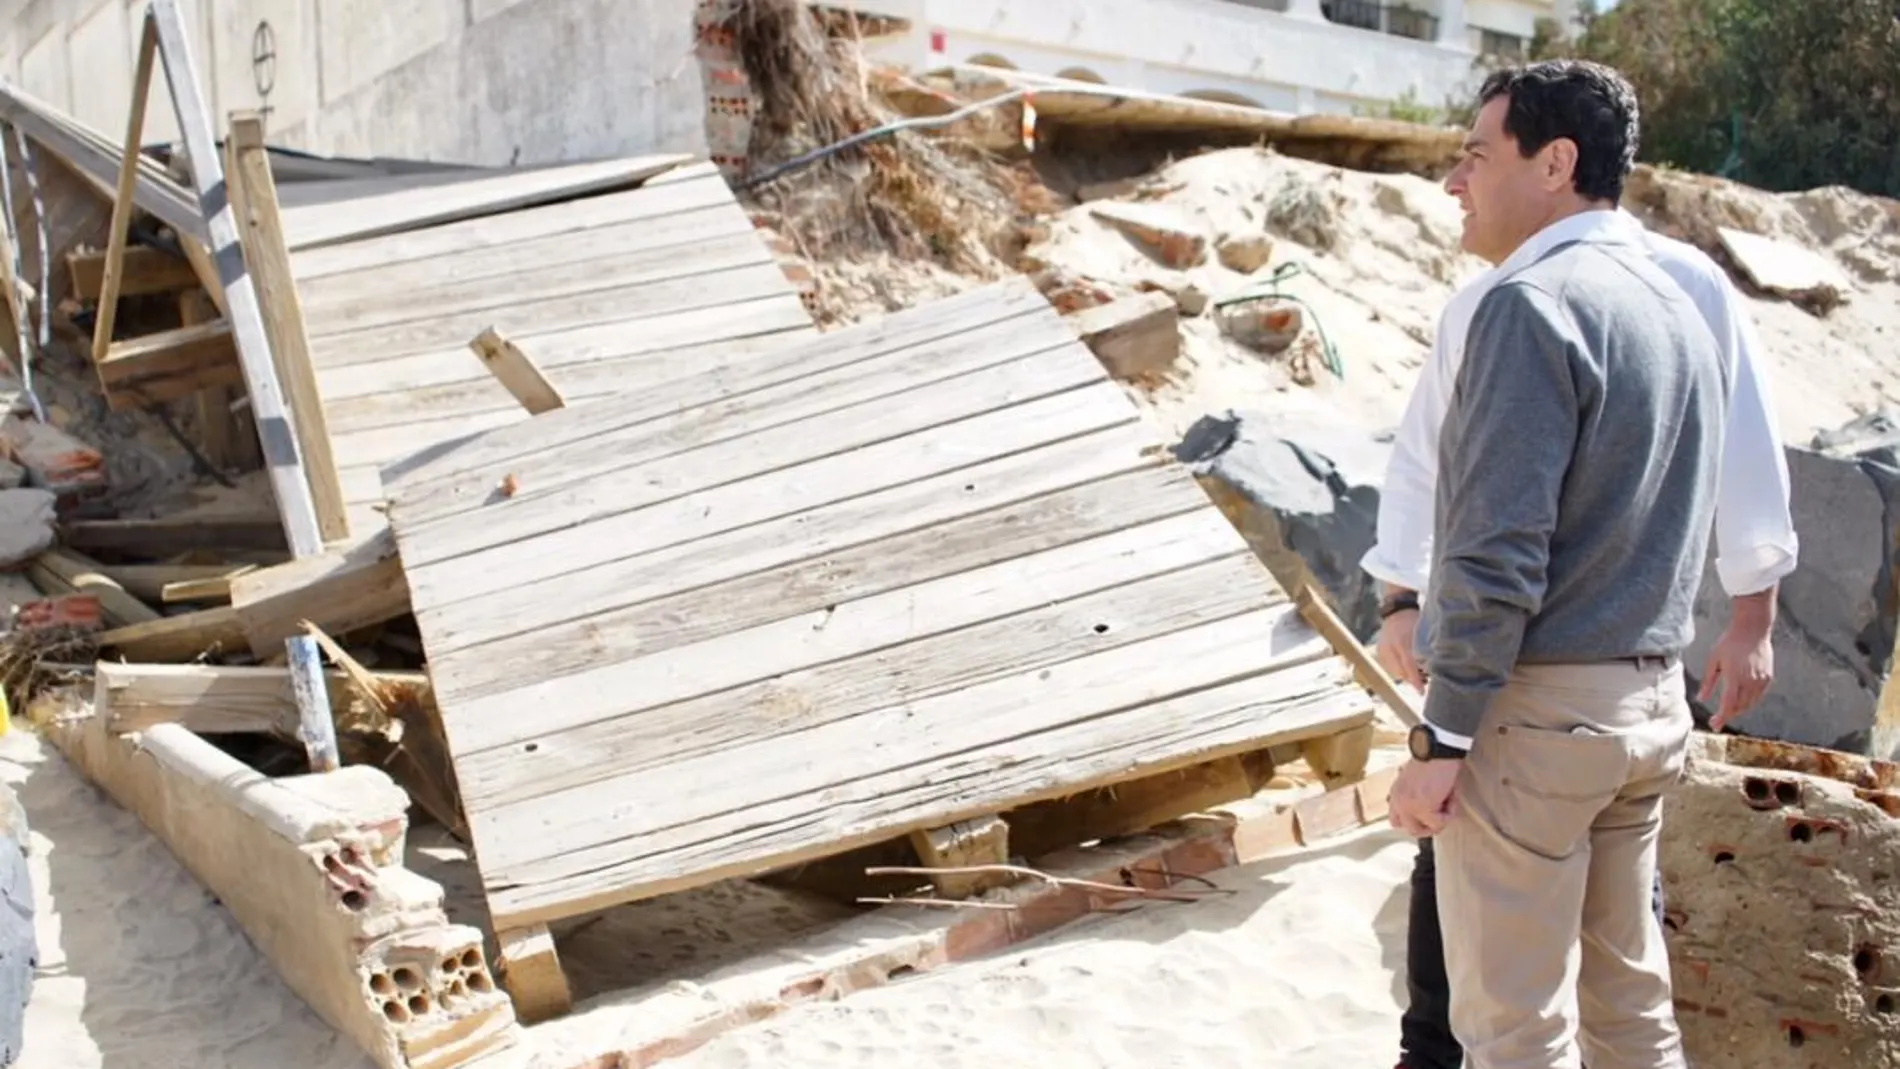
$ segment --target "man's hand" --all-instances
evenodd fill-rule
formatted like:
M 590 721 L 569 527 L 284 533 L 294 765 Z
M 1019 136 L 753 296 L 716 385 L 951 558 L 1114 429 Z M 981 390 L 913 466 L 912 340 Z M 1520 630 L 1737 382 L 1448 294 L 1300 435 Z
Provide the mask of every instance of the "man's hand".
M 1761 593 L 1735 599 L 1728 627 L 1711 652 L 1704 670 L 1698 701 L 1707 704 L 1721 689 L 1721 702 L 1710 723 L 1711 730 L 1720 732 L 1733 720 L 1754 707 L 1772 683 L 1774 675 L 1774 660 L 1771 640 L 1776 591 L 1771 588 Z
M 1416 690 L 1423 694 L 1425 683 L 1414 649 L 1414 641 L 1420 615 L 1418 610 L 1406 609 L 1393 614 L 1384 620 L 1377 637 L 1376 656 L 1381 666 L 1396 680 L 1409 684 Z
M 1412 759 L 1400 769 L 1389 797 L 1389 822 L 1396 828 L 1415 838 L 1429 837 L 1438 833 L 1455 813 L 1455 786 L 1463 761 L 1452 759 L 1423 762 Z

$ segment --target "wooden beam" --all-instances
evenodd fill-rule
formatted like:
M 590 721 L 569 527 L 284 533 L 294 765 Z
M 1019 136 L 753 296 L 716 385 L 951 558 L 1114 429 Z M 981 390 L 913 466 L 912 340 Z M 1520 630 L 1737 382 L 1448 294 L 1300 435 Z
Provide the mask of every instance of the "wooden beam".
M 116 322 L 116 308 L 138 182 L 140 154 L 138 147 L 141 142 L 158 38 L 152 19 L 148 18 L 142 22 L 134 80 L 133 95 L 127 119 L 127 133 L 123 142 L 121 166 L 114 201 L 97 311 L 94 324 L 92 354 L 95 362 L 104 361 L 111 343 Z
M 230 602 L 231 582 L 237 576 L 256 569 L 255 565 L 247 565 L 224 571 L 218 575 L 184 579 L 168 583 L 161 588 L 160 600 L 167 603 L 203 601 Z
M 240 432 L 241 421 L 231 406 L 238 392 L 235 384 L 207 387 L 197 392 L 194 399 L 201 441 L 207 461 L 220 470 L 237 467 L 254 458 L 256 448 L 255 435 Z M 179 294 L 178 305 L 181 326 L 189 327 L 214 321 L 222 316 L 207 290 L 195 288 Z M 241 372 L 233 357 L 231 364 L 241 382 Z
M 281 524 L 274 520 L 243 517 L 181 517 L 148 519 L 75 520 L 60 525 L 59 538 L 65 546 L 85 550 L 111 550 L 140 556 L 166 557 L 203 550 L 217 552 L 282 551 L 286 545 Z
M 932 870 L 1007 865 L 1010 859 L 1010 827 L 1001 817 L 992 815 L 957 822 L 945 827 L 912 832 L 910 839 L 922 864 Z M 1012 881 L 1012 877 L 1002 874 L 948 872 L 931 877 L 940 896 L 949 899 L 967 898 Z
M 119 297 L 153 294 L 189 289 L 200 283 L 189 262 L 159 248 L 140 245 L 126 248 L 123 253 L 116 292 Z M 66 257 L 75 297 L 82 300 L 99 300 L 103 296 L 106 279 L 107 251 L 74 251 Z
M 177 120 L 186 147 L 212 258 L 217 265 L 273 493 L 293 557 L 321 554 L 324 542 L 295 431 L 276 374 L 270 339 L 262 318 L 255 286 L 247 270 L 224 171 L 192 54 L 191 39 L 177 0 L 150 0 L 146 25 L 155 27 Z M 314 772 L 330 771 L 339 765 L 338 749 L 316 643 L 305 634 L 286 642 L 300 713 L 300 734 Z
M 565 407 L 564 399 L 531 358 L 514 343 L 490 326 L 470 342 L 470 347 L 494 376 L 529 413 L 535 415 Z
M 70 592 L 90 594 L 98 598 L 107 626 L 117 628 L 160 620 L 162 615 L 128 592 L 111 577 L 107 569 L 96 561 L 69 549 L 52 548 L 42 553 L 29 565 L 32 578 L 43 587 L 59 586 Z
M 98 644 L 103 649 L 117 649 L 127 660 L 163 663 L 191 662 L 207 656 L 240 652 L 247 649 L 235 609 L 225 606 L 158 619 L 111 630 L 99 635 Z
M 108 347 L 97 368 L 110 407 L 116 411 L 133 410 L 189 396 L 206 389 L 241 384 L 243 379 L 230 326 L 222 320 L 187 326 L 117 342 Z
M 1272 780 L 1273 764 L 1263 753 L 1224 757 L 1214 761 L 1144 777 L 1062 799 L 1034 804 L 1008 813 L 1015 853 L 1032 859 L 1090 842 L 1138 834 L 1192 814 L 1209 812 L 1218 807 L 1253 796 Z
M 1311 770 L 1326 790 L 1332 791 L 1364 779 L 1374 741 L 1375 726 L 1369 723 L 1328 736 L 1304 740 L 1301 744 L 1302 754 Z
M 254 569 L 254 565 L 221 564 L 207 565 L 185 564 L 154 564 L 150 565 L 101 565 L 102 572 L 126 591 L 147 602 L 165 602 L 165 589 L 169 586 L 210 581 L 223 583 L 227 600 L 230 579 L 237 574 Z
M 1325 602 L 1311 587 L 1302 585 L 1295 596 L 1295 603 L 1301 615 L 1353 669 L 1359 682 L 1380 699 L 1407 727 L 1421 723 L 1421 712 L 1417 702 L 1385 671 Z
M 551 934 L 545 926 L 538 925 L 526 928 L 496 932 L 501 980 L 515 1004 L 516 1019 L 525 1025 L 565 1016 L 572 1004 L 571 992 Z
M 101 661 L 94 668 L 101 702 L 94 712 L 107 718 L 109 730 L 121 734 L 140 731 L 160 723 L 178 723 L 198 733 L 272 733 L 295 739 L 298 722 L 287 669 L 281 667 L 148 664 Z M 409 685 L 426 685 L 426 675 L 419 673 L 376 673 L 378 678 Z M 333 715 L 345 715 L 352 699 L 344 687 L 333 685 Z M 342 684 L 341 672 L 329 672 L 332 684 Z
M 231 582 L 231 600 L 238 613 L 251 650 L 260 657 L 282 646 L 286 639 L 303 633 L 304 620 L 335 636 L 399 617 L 410 611 L 409 591 L 393 535 L 386 529 L 363 542 L 238 576 Z
M 228 143 L 234 165 L 231 174 L 245 255 L 291 421 L 322 540 L 327 543 L 349 537 L 347 510 L 310 354 L 307 334 L 280 217 L 278 198 L 263 137 L 263 120 L 257 112 L 236 112 L 231 117 Z

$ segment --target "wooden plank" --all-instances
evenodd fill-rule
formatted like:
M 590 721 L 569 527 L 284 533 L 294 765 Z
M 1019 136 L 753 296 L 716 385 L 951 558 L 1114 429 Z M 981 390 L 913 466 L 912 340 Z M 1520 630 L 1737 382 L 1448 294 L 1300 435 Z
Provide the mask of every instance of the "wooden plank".
M 61 543 L 80 550 L 107 550 L 158 557 L 202 551 L 220 552 L 284 550 L 285 540 L 282 525 L 274 520 L 245 517 L 183 517 L 150 519 L 79 520 L 64 522 L 60 528 Z
M 473 219 L 327 247 L 293 250 L 293 264 L 300 287 L 315 301 L 329 300 L 330 286 L 342 287 L 335 298 L 344 302 L 361 293 L 344 280 L 350 276 L 402 265 L 418 265 L 433 258 L 473 256 L 537 239 L 567 237 L 610 224 L 735 203 L 731 188 L 715 173 L 681 185 L 611 194 Z M 453 263 L 442 274 L 453 273 Z
M 647 156 L 482 174 L 451 183 L 293 209 L 284 213 L 284 232 L 291 248 L 311 249 L 448 223 L 475 216 L 505 213 L 552 201 L 580 197 L 629 186 L 691 160 L 691 155 Z
M 235 165 L 232 181 L 243 246 L 276 373 L 288 411 L 321 542 L 329 542 L 348 537 L 349 531 L 341 488 L 293 277 L 267 152 L 264 147 L 262 118 L 253 111 L 232 114 L 228 145 Z
M 231 600 L 250 650 L 261 657 L 281 647 L 286 640 L 303 632 L 303 621 L 311 621 L 328 634 L 339 635 L 401 616 L 409 612 L 409 591 L 393 537 L 386 532 L 312 556 L 244 574 L 231 579 Z
M 155 27 L 176 115 L 189 158 L 208 247 L 218 267 L 271 486 L 292 555 L 300 557 L 320 553 L 323 543 L 295 435 L 276 376 L 269 338 L 259 311 L 256 289 L 246 268 L 219 154 L 192 56 L 190 37 L 176 0 L 151 0 L 146 23 Z M 287 650 L 297 689 L 302 737 L 314 771 L 327 771 L 338 767 L 337 747 L 315 643 L 304 635 L 288 641 Z M 230 613 L 230 626 L 236 630 L 235 610 L 210 610 Z
M 795 301 L 774 298 L 721 308 L 723 321 L 703 340 L 668 349 L 650 349 L 652 319 L 613 329 L 604 344 L 585 345 L 583 339 L 604 334 L 596 330 L 545 336 L 539 342 L 516 341 L 533 349 L 537 364 L 566 397 L 577 400 L 625 392 L 630 381 L 646 388 L 664 381 L 679 366 L 705 369 L 709 364 L 736 365 L 763 354 L 780 353 L 811 330 L 809 319 Z M 365 379 L 350 369 L 321 376 L 332 432 L 338 435 L 419 423 L 436 425 L 435 440 L 457 437 L 452 431 L 471 416 L 493 414 L 517 415 L 520 405 L 478 365 L 471 365 L 465 354 L 445 352 L 392 362 L 388 369 L 404 379 L 379 383 L 380 392 L 342 396 L 337 392 Z
M 1010 861 L 1010 827 L 1001 817 L 990 815 L 957 822 L 940 828 L 914 830 L 910 839 L 923 865 L 935 869 L 955 869 L 1007 865 Z M 1012 881 L 1010 877 L 992 873 L 948 872 L 932 875 L 931 879 L 939 895 L 948 899 L 967 898 Z
M 1345 732 L 1304 740 L 1301 747 L 1302 755 L 1311 770 L 1327 790 L 1337 790 L 1364 778 L 1374 740 L 1374 725 L 1367 724 Z
M 347 366 L 429 351 L 448 345 L 460 346 L 490 322 L 505 319 L 513 333 L 523 337 L 542 330 L 622 323 L 656 313 L 712 308 L 744 300 L 791 293 L 781 267 L 771 257 L 761 241 L 751 249 L 726 256 L 711 255 L 686 264 L 655 269 L 650 278 L 639 277 L 530 304 L 513 304 L 500 291 L 483 307 L 462 310 L 432 318 L 331 334 L 312 339 L 311 356 L 319 370 Z
M 908 824 L 937 824 L 1003 808 L 997 802 L 1026 803 L 1090 787 L 1102 780 L 1162 772 L 1188 757 L 1192 763 L 1342 728 L 1370 715 L 1362 696 L 1342 686 L 1346 673 L 1334 658 L 1269 670 L 1255 651 L 1205 645 L 1214 633 L 1200 628 L 1154 644 L 1153 655 L 1175 660 L 1160 667 L 1146 657 L 1097 664 L 1085 658 L 1042 673 L 1040 691 L 1028 680 L 1007 680 L 1036 694 L 1009 705 L 1008 724 L 971 715 L 969 695 L 953 695 L 959 711 L 936 720 L 952 730 L 927 742 L 933 757 L 900 770 L 901 757 L 864 746 L 870 722 L 855 726 L 858 747 L 840 754 L 825 737 L 808 739 L 814 763 L 835 766 L 837 784 L 815 808 L 811 795 L 788 798 L 566 853 L 556 858 L 517 864 L 481 855 L 491 912 L 499 925 L 517 925 L 644 897 L 866 844 Z M 1157 692 L 1182 685 L 1228 653 L 1254 675 L 1165 695 Z M 1119 702 L 1119 708 L 1034 734 L 1020 732 L 1026 718 L 1054 718 L 1057 710 Z M 657 798 L 679 789 L 674 774 L 705 772 L 689 764 L 641 787 L 641 798 Z M 725 754 L 720 774 L 729 783 L 753 774 L 752 766 Z M 1231 635 L 1267 624 L 1256 616 L 1216 624 Z M 500 837 L 471 814 L 478 849 Z M 696 811 L 725 792 L 701 792 L 703 778 L 691 790 Z M 984 734 L 1017 738 L 987 747 L 969 744 Z M 638 824 L 623 819 L 616 830 L 627 830 L 659 817 L 649 809 Z M 870 762 L 887 771 L 856 776 Z M 579 824 L 569 812 L 565 828 Z
M 141 731 L 160 723 L 178 723 L 198 733 L 268 733 L 296 738 L 297 718 L 288 669 L 283 667 L 134 664 L 100 661 L 95 668 L 100 703 L 94 711 L 107 719 L 109 729 L 118 734 Z M 343 716 L 353 700 L 340 670 L 328 672 L 334 716 Z M 407 686 L 426 685 L 424 673 L 378 672 L 376 678 Z
M 470 347 L 488 370 L 532 416 L 565 407 L 564 399 L 531 358 L 512 342 L 491 327 L 483 331 L 470 342 Z
M 1139 778 L 1010 811 L 1008 815 L 1014 852 L 1029 859 L 1090 842 L 1135 835 L 1195 813 L 1204 813 L 1257 794 L 1271 780 L 1272 762 L 1259 760 L 1260 754 L 1226 756 L 1209 762 Z
M 230 386 L 216 386 L 198 392 L 194 399 L 205 457 L 215 468 L 228 469 L 244 465 L 255 456 L 254 435 L 246 435 L 248 428 L 231 408 L 237 392 Z M 209 322 L 221 314 L 207 290 L 198 289 L 178 295 L 180 323 L 187 327 Z M 216 280 L 214 274 L 208 284 L 215 288 Z M 197 260 L 193 259 L 193 268 L 197 270 Z
M 256 566 L 244 566 L 212 576 L 180 580 L 168 583 L 161 589 L 160 600 L 169 603 L 200 601 L 230 602 L 231 584 L 234 577 L 247 571 L 254 570 Z
M 631 541 L 649 550 L 897 487 L 1058 440 L 1133 422 L 1137 417 L 1119 392 L 1090 384 L 1092 372 L 1033 356 L 940 384 L 929 406 L 884 398 L 653 458 L 671 442 L 618 438 L 612 459 L 634 463 L 596 474 L 588 481 L 547 492 L 529 471 L 515 475 L 515 488 L 478 510 L 479 524 L 467 514 L 414 527 L 404 546 L 405 561 L 421 575 L 424 565 L 455 561 L 445 569 L 430 569 L 424 582 L 451 584 L 463 598 L 622 559 Z
M 92 356 L 96 363 L 104 361 L 113 343 L 121 276 L 140 174 L 140 144 L 158 44 L 157 32 L 150 19 L 142 20 L 134 77 L 133 95 L 128 113 L 127 129 L 117 182 L 113 210 L 93 332 Z
M 42 576 L 71 592 L 90 594 L 99 600 L 104 620 L 109 627 L 122 627 L 159 620 L 162 615 L 122 588 L 97 561 L 69 549 L 52 548 L 35 557 L 29 569 L 44 589 L 48 584 Z
M 134 296 L 169 292 L 198 286 L 198 279 L 189 262 L 161 249 L 143 245 L 125 247 L 117 280 L 117 295 Z M 101 299 L 105 290 L 107 251 L 73 251 L 66 255 L 74 296 L 81 300 L 94 301 Z
M 911 640 L 939 673 L 914 676 L 913 685 L 929 689 L 933 679 L 962 680 L 950 655 L 928 645 L 939 636 L 1008 620 L 1037 629 L 1024 646 L 1031 651 L 1044 626 L 1062 636 L 1061 615 L 1026 616 L 1055 602 L 1089 599 L 1140 579 L 1191 567 L 1233 552 L 1233 530 L 1222 520 L 1191 512 L 948 573 L 939 579 L 756 624 L 604 667 L 590 677 L 596 685 L 558 706 L 536 704 L 574 688 L 543 682 L 518 690 L 514 696 L 460 703 L 461 722 L 453 739 L 465 796 L 503 803 L 590 781 L 597 768 L 622 761 L 627 752 L 612 741 L 624 727 L 614 720 L 636 702 L 650 711 L 655 726 L 711 693 L 751 694 L 767 707 L 807 709 L 809 689 L 824 685 L 849 695 L 862 679 L 878 680 L 878 666 L 865 657 Z M 485 710 L 525 706 L 541 710 L 532 723 L 486 717 Z M 740 738 L 716 721 L 701 721 L 707 746 Z M 513 794 L 518 766 L 532 769 L 544 784 Z
M 951 300 L 895 323 L 879 323 L 840 342 L 813 339 L 755 359 L 725 375 L 690 375 L 654 384 L 612 405 L 575 406 L 556 419 L 518 422 L 457 448 L 392 464 L 383 470 L 384 481 L 399 497 L 392 504 L 410 528 L 480 506 L 503 477 L 513 474 L 533 493 L 548 492 L 619 467 L 616 454 L 579 458 L 558 451 L 584 440 L 617 451 L 629 440 L 667 433 L 686 442 L 714 441 L 890 396 L 989 367 L 1072 340 L 1062 325 L 1028 319 L 1042 298 L 1026 285 L 1023 290 L 972 301 Z M 692 423 L 675 426 L 668 422 L 682 409 L 696 409 Z
M 307 321 L 313 338 L 430 320 L 450 314 L 543 301 L 618 284 L 674 277 L 690 266 L 703 270 L 712 265 L 739 266 L 769 261 L 773 255 L 735 203 L 613 227 L 620 235 L 618 243 L 608 245 L 600 234 L 582 234 L 596 255 L 577 258 L 571 240 L 506 250 L 507 274 L 494 251 L 480 250 L 483 260 L 466 266 L 453 257 L 437 257 L 421 264 L 367 272 L 378 284 L 374 295 L 319 306 Z M 357 276 L 342 276 L 353 283 L 363 284 Z
M 1166 518 L 1197 506 L 1162 469 L 1133 466 L 1111 442 L 1090 439 L 1008 459 L 990 472 L 1005 491 L 1029 494 L 932 526 L 919 526 L 821 554 L 806 554 L 780 530 L 768 540 L 715 547 L 706 542 L 647 559 L 648 571 L 625 570 L 626 590 L 597 590 L 584 605 L 562 606 L 525 593 L 483 604 L 480 617 L 417 604 L 417 618 L 424 624 L 439 695 L 459 701 L 518 687 L 522 678 L 545 680 L 571 675 L 580 680 L 634 651 L 650 651 L 913 583 L 971 565 L 1058 544 L 1050 539 L 1087 536 L 1127 522 Z M 744 569 L 728 559 L 734 552 L 746 553 Z M 1147 495 L 1139 505 L 1126 498 Z
M 1418 699 L 1398 684 L 1358 640 L 1327 604 L 1322 596 L 1307 585 L 1294 593 L 1294 598 L 1304 617 L 1332 646 L 1337 653 L 1353 665 L 1361 684 L 1371 691 L 1408 727 L 1421 723 L 1422 715 Z
M 675 685 L 695 691 L 684 697 L 618 694 L 619 715 L 570 726 L 577 713 L 538 718 L 520 729 L 528 741 L 465 754 L 457 761 L 465 797 L 474 808 L 497 809 L 649 769 L 656 754 L 668 761 L 710 754 L 748 741 L 838 722 L 901 698 L 909 702 L 956 691 L 994 676 L 1001 662 L 1010 671 L 1039 670 L 1082 655 L 1132 647 L 1202 620 L 1285 602 L 1284 596 L 1244 570 L 1231 552 L 1176 569 L 1165 566 L 1203 543 L 1187 541 L 1127 559 L 1122 570 L 1103 574 L 1130 576 L 1119 585 L 1051 602 L 1049 594 L 1021 611 L 946 627 L 932 621 L 929 633 L 909 638 L 884 614 L 872 648 L 841 651 L 823 647 L 830 661 L 774 665 L 782 670 L 764 677 L 746 660 L 733 661 L 722 675 Z M 1019 586 L 1041 587 L 1033 557 L 1001 570 Z M 733 652 L 770 656 L 756 628 L 749 642 Z M 737 674 L 758 677 L 731 686 Z
M 147 602 L 163 602 L 165 589 L 172 584 L 206 581 L 228 581 L 233 574 L 250 566 L 217 564 L 212 565 L 168 564 L 144 565 L 125 565 L 116 564 L 101 566 L 101 572 L 129 593 Z
M 136 410 L 189 396 L 206 389 L 240 385 L 245 381 L 230 323 L 220 320 L 163 331 L 113 343 L 99 360 L 98 373 L 110 407 L 115 411 Z
M 229 605 L 139 623 L 101 633 L 98 640 L 101 649 L 115 649 L 128 660 L 163 663 L 192 661 L 208 656 L 241 652 L 247 648 L 236 612 Z M 323 713 L 328 723 L 327 707 Z
M 502 981 L 515 1005 L 516 1019 L 526 1025 L 565 1016 L 571 1009 L 572 997 L 552 936 L 545 926 L 534 925 L 497 931 L 496 938 L 499 954 L 498 966 Z

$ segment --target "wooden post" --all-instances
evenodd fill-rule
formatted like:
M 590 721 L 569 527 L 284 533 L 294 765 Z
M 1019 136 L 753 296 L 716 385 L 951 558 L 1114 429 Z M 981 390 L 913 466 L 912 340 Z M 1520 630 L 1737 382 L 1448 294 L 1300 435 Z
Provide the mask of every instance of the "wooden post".
M 150 0 L 145 36 L 155 33 L 207 232 L 207 245 L 217 268 L 274 495 L 290 550 L 298 558 L 322 553 L 324 545 L 295 433 L 276 377 L 269 337 L 261 317 L 256 292 L 247 270 L 213 129 L 200 89 L 183 17 L 176 0 Z M 292 686 L 299 715 L 299 734 L 314 771 L 329 771 L 339 766 L 338 747 L 318 647 L 307 634 L 285 641 Z M 135 126 L 126 151 L 130 157 L 140 129 Z
M 349 534 L 345 503 L 321 402 L 279 212 L 279 204 L 263 138 L 263 121 L 257 112 L 233 112 L 228 143 L 233 164 L 228 183 L 234 187 L 233 201 L 242 231 L 242 243 L 279 378 L 290 413 L 321 536 L 326 543 L 344 540 Z
M 512 341 L 490 326 L 470 341 L 470 347 L 494 376 L 529 413 L 535 415 L 565 407 L 565 400 L 533 360 Z
M 124 257 L 135 200 L 140 157 L 139 144 L 141 140 L 158 38 L 154 22 L 148 14 L 141 31 L 126 138 L 122 147 L 122 162 L 112 211 L 102 287 L 93 332 L 92 355 L 96 363 L 104 360 L 116 325 L 116 306 Z

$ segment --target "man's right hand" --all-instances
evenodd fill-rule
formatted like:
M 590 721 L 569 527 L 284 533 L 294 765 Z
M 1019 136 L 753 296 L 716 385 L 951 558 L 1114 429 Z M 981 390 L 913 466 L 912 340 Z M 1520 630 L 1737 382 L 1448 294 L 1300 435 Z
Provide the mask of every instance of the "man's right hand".
M 1381 666 L 1396 680 L 1409 684 L 1422 694 L 1425 686 L 1423 674 L 1418 663 L 1414 648 L 1414 641 L 1420 613 L 1414 609 L 1403 609 L 1387 617 L 1383 622 L 1377 638 L 1376 655 Z

